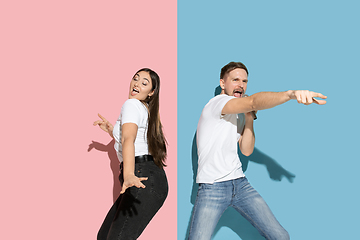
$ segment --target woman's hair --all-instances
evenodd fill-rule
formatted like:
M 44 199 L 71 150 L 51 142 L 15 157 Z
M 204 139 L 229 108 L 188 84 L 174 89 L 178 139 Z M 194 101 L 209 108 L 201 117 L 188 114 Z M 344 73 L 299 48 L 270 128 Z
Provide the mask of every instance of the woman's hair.
M 162 125 L 160 120 L 159 109 L 159 101 L 160 79 L 158 75 L 155 71 L 148 68 L 144 68 L 137 71 L 136 74 L 143 71 L 149 73 L 151 79 L 152 85 L 152 91 L 154 91 L 153 95 L 148 97 L 144 100 L 141 101 L 148 106 L 149 111 L 148 112 L 149 116 L 148 121 L 147 138 L 149 153 L 153 156 L 155 164 L 161 168 L 165 167 L 165 160 L 167 156 L 166 145 L 167 143 L 162 130 Z

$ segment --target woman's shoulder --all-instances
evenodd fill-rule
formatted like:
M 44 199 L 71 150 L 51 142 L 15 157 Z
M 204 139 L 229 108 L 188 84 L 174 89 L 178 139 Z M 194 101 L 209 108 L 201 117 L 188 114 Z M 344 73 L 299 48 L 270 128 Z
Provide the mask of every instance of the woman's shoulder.
M 132 109 L 136 108 L 134 109 L 140 109 L 138 110 L 143 111 L 145 110 L 146 112 L 146 108 L 145 106 L 140 100 L 136 99 L 129 99 L 127 100 L 126 100 L 122 107 L 124 109 L 128 108 Z
M 136 99 L 128 99 L 124 102 L 123 106 L 126 105 L 130 105 L 139 106 L 143 105 L 140 100 Z

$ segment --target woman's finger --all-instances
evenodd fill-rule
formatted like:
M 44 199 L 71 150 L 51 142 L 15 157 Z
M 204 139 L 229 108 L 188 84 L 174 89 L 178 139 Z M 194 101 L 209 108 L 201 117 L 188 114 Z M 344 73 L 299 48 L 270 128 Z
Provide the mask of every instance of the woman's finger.
M 95 126 L 99 124 L 102 124 L 104 122 L 100 120 L 98 120 L 94 122 L 93 125 Z
M 123 190 L 119 193 L 122 194 L 126 191 L 127 188 L 126 185 L 123 184 L 122 189 Z
M 98 115 L 105 123 L 108 122 L 103 116 L 98 113 Z

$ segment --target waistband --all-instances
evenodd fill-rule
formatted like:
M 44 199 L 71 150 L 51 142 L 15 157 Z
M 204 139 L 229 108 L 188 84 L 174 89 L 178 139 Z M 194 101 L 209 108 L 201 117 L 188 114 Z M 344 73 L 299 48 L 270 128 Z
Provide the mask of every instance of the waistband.
M 136 156 L 135 159 L 135 163 L 141 163 L 149 161 L 154 161 L 153 157 L 150 155 L 139 155 L 141 156 Z

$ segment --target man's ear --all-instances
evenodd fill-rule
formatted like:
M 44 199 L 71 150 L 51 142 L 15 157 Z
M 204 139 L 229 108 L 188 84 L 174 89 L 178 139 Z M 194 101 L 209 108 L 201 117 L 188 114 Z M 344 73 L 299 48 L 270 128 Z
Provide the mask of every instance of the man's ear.
M 220 86 L 223 91 L 225 87 L 225 85 L 224 87 L 225 81 L 224 79 L 220 79 Z

